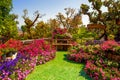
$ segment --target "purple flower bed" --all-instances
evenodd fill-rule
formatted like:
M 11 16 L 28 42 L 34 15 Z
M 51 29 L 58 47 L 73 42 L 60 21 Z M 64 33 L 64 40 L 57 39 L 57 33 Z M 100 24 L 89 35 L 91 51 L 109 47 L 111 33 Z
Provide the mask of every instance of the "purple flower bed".
M 0 62 L 0 79 L 5 80 L 13 80 L 13 79 L 17 80 L 21 80 L 25 79 L 26 76 L 33 70 L 36 65 L 36 58 L 32 58 L 26 57 L 19 53 L 16 58 L 17 59 L 11 60 L 6 60 L 2 62 Z

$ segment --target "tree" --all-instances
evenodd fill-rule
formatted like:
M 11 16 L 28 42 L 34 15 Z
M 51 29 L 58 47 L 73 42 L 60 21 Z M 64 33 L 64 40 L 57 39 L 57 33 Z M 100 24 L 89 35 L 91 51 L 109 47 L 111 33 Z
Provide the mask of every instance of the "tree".
M 23 25 L 22 24 L 21 29 L 23 33 L 23 38 L 24 36 L 24 35 L 27 30 L 25 25 Z
M 71 8 L 66 8 L 64 9 L 65 11 L 65 15 L 61 14 L 63 13 L 58 13 L 57 18 L 57 19 L 59 22 L 59 23 L 63 25 L 63 27 L 68 29 L 69 30 L 70 30 L 77 27 L 81 24 L 82 24 L 81 17 L 78 13 L 75 13 L 75 9 Z
M 51 19 L 48 21 L 48 25 L 49 24 L 51 28 L 56 29 L 54 28 L 60 27 L 60 26 L 59 22 L 55 19 Z
M 94 10 L 90 12 L 89 10 L 90 8 L 88 5 L 84 4 L 82 4 L 80 8 L 81 8 L 80 14 L 81 13 L 89 16 L 90 23 L 92 24 L 96 24 L 105 25 L 101 28 L 105 27 L 104 32 L 99 38 L 99 39 L 103 37 L 103 35 L 106 41 L 108 39 L 108 35 L 111 34 L 115 34 L 117 31 L 119 27 L 116 23 L 116 20 L 119 19 L 120 19 L 120 5 L 119 7 L 120 3 L 120 0 L 103 0 L 105 1 L 101 0 L 88 0 L 92 5 L 92 10 Z M 108 11 L 106 12 L 104 12 L 100 9 L 103 7 L 104 7 L 108 9 Z M 97 26 L 100 28 L 102 27 Z
M 24 13 L 23 17 L 27 31 L 28 35 L 29 34 L 28 38 L 31 39 L 32 37 L 31 31 L 30 30 L 35 24 L 35 23 L 38 19 L 39 18 L 40 18 L 45 15 L 39 15 L 41 14 L 37 11 L 34 13 L 35 17 L 35 18 L 36 19 L 32 20 L 26 15 L 28 15 L 28 11 L 26 9 L 23 11 Z
M 9 15 L 10 10 L 11 12 L 12 6 L 12 0 L 0 0 L 0 17 L 1 19 L 0 20 L 2 20 Z
M 10 14 L 10 12 L 12 9 L 12 0 L 1 0 L 0 3 L 0 34 L 4 39 L 4 41 L 8 40 L 10 38 L 15 38 L 16 37 L 18 33 L 17 24 L 16 20 L 18 16 L 14 14 Z
M 41 22 L 38 22 L 35 28 L 35 32 L 37 37 L 39 38 L 43 38 L 48 37 L 51 33 L 51 26 L 50 28 L 49 24 L 43 22 L 43 21 L 39 21 Z
M 88 29 L 84 26 L 82 24 L 82 26 L 78 28 L 78 32 L 73 34 L 72 37 L 73 35 L 73 39 L 77 40 L 84 39 L 90 39 L 96 36 L 95 35 L 93 32 L 88 31 Z

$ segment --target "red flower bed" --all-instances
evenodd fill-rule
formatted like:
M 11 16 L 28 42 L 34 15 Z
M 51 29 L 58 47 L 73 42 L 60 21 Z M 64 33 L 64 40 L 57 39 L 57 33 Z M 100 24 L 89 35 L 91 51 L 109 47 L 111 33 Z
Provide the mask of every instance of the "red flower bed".
M 28 54 L 32 57 L 37 57 L 37 61 L 38 59 L 37 64 L 41 64 L 46 62 L 54 58 L 55 57 L 55 53 L 56 51 L 55 50 L 51 45 L 44 41 L 44 39 L 40 39 L 42 40 L 37 40 L 33 41 L 33 43 L 24 47 L 19 51 L 24 54 Z

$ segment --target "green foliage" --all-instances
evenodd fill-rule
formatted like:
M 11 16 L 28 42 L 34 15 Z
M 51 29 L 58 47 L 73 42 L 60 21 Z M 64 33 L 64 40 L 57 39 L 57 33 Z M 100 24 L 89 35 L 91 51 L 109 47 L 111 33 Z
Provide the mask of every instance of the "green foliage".
M 0 3 L 0 35 L 3 36 L 7 41 L 9 38 L 13 38 L 17 37 L 17 32 L 18 34 L 17 30 L 18 32 L 17 26 L 17 22 L 15 20 L 17 17 L 17 15 L 13 14 L 9 14 L 10 10 L 11 12 L 12 6 L 12 0 L 1 0 Z
M 60 26 L 59 22 L 55 19 L 50 19 L 48 22 L 49 26 L 54 29 Z
M 35 35 L 37 38 L 41 38 L 45 37 L 43 38 L 50 37 L 52 32 L 51 33 L 52 29 L 48 24 L 43 22 L 43 21 L 40 22 L 38 22 L 35 28 Z
M 77 33 L 73 34 L 73 39 L 80 39 L 91 38 L 95 37 L 95 34 L 89 31 L 88 31 L 86 27 L 83 26 L 77 29 L 78 30 Z
M 11 11 L 12 7 L 12 0 L 0 0 L 0 18 L 4 19 L 3 18 L 7 16 L 8 16 L 10 11 Z M 0 20 L 1 20 L 2 19 L 0 19 Z
M 106 40 L 108 36 L 108 35 L 112 34 L 116 34 L 119 28 L 120 28 L 117 23 L 117 19 L 118 21 L 120 18 L 120 5 L 119 7 L 120 3 L 120 0 L 87 0 L 91 3 L 92 9 L 92 11 L 90 12 L 87 11 L 90 9 L 88 5 L 84 4 L 81 5 L 81 13 L 85 14 L 89 16 L 90 22 L 92 24 L 101 24 L 107 27 L 106 28 L 105 30 L 104 28 L 104 33 L 98 38 L 101 38 L 106 35 Z M 104 7 L 108 9 L 109 10 L 105 12 L 100 8 Z M 100 31 L 99 31 L 100 33 L 102 32 Z
M 27 31 L 27 29 L 25 25 L 21 26 L 21 28 L 22 32 L 23 30 L 23 33 Z
M 0 35 L 1 35 L 7 38 L 7 39 L 12 38 L 16 38 L 18 35 L 18 31 L 16 23 L 14 20 L 8 17 L 4 19 L 5 20 L 1 22 L 3 23 L 0 25 Z
M 88 12 L 89 8 L 89 6 L 85 4 L 82 4 L 81 7 L 83 15 L 84 14 Z

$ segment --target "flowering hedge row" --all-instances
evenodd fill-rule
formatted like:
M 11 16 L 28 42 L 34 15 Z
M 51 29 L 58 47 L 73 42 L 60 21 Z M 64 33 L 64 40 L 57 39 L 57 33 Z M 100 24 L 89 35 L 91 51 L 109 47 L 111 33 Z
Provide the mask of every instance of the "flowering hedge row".
M 73 47 L 70 51 L 67 57 L 70 60 L 72 60 L 76 62 L 81 62 L 79 63 L 83 62 L 86 63 L 85 67 L 84 69 L 87 74 L 91 76 L 90 77 L 94 79 L 95 80 L 120 80 L 120 46 L 117 42 L 113 41 L 106 41 L 100 44 L 94 45 L 81 46 Z
M 37 65 L 46 63 L 47 61 L 52 60 L 55 56 L 55 52 L 56 52 L 49 43 L 45 42 L 42 38 L 41 40 L 37 40 L 33 41 L 33 43 L 29 45 L 23 46 L 25 45 L 21 45 L 21 48 L 18 49 L 18 53 L 16 58 L 13 60 L 8 59 L 6 60 L 1 60 L 0 63 L 0 80 L 24 80 L 28 74 L 32 72 L 33 71 L 35 66 Z M 9 41 L 7 42 L 11 42 L 9 43 L 6 44 L 10 45 L 10 43 L 12 42 L 13 43 L 12 41 Z M 18 43 L 19 44 L 22 42 Z M 16 43 L 15 44 L 16 46 Z

